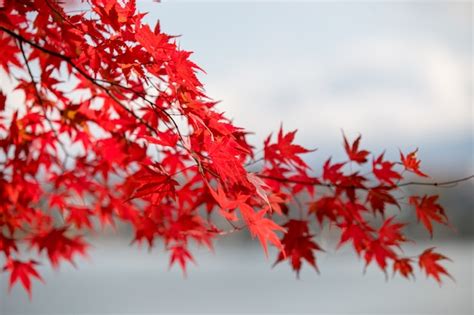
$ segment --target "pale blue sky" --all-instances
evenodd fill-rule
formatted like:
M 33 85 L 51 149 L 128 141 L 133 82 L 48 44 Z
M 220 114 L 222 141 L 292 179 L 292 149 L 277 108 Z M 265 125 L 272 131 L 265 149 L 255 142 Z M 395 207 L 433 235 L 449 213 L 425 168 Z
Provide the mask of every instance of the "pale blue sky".
M 398 147 L 407 150 L 420 147 L 420 156 L 435 175 L 459 175 L 472 169 L 472 2 L 375 2 L 234 2 L 230 3 L 204 2 L 141 2 L 140 10 L 150 12 L 146 20 L 152 24 L 160 18 L 163 31 L 173 34 L 180 34 L 179 44 L 185 49 L 194 51 L 193 59 L 208 72 L 202 77 L 209 95 L 223 102 L 218 106 L 240 125 L 257 133 L 252 140 L 256 144 L 270 132 L 276 130 L 282 121 L 287 129 L 300 128 L 299 140 L 306 145 L 321 149 L 314 157 L 316 164 L 329 155 L 340 156 L 341 128 L 350 136 L 355 136 L 360 132 L 367 147 L 380 153 L 385 147 L 389 154 L 398 154 Z

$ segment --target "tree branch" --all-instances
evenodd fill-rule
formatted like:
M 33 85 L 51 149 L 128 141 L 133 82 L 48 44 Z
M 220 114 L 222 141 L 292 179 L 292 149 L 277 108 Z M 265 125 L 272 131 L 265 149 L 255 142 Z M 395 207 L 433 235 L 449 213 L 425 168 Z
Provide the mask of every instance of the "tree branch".
M 32 41 L 27 39 L 20 35 L 0 25 L 0 29 L 19 41 L 26 43 L 39 50 L 50 55 L 58 58 L 64 61 L 76 70 L 80 74 L 94 85 L 106 93 L 110 97 L 122 108 L 126 111 L 141 123 L 147 127 L 151 131 L 156 133 L 155 129 L 130 109 L 121 103 L 111 92 L 111 91 L 101 84 L 84 70 L 79 67 L 72 61 L 71 57 L 62 54 L 44 47 Z M 169 119 L 173 120 L 173 117 L 168 116 Z M 175 123 L 173 124 L 176 126 L 178 125 Z
M 54 126 L 51 120 L 48 118 L 45 106 L 39 90 L 38 91 L 37 83 L 34 78 L 29 62 L 24 49 L 23 44 L 20 40 L 18 40 L 23 60 L 24 60 L 27 71 L 31 80 L 31 82 L 34 88 L 37 99 L 41 106 L 41 109 L 45 118 L 49 125 L 58 143 L 65 155 L 64 160 L 60 166 L 64 172 L 66 166 L 67 160 L 70 155 L 65 146 L 63 142 L 60 140 L 59 135 Z
M 421 182 L 413 181 L 401 183 L 393 185 L 382 185 L 367 187 L 348 185 L 325 183 L 320 182 L 316 177 L 309 181 L 299 180 L 261 174 L 256 175 L 261 178 L 272 180 L 284 183 L 288 183 L 297 184 L 308 186 L 318 186 L 332 188 L 353 189 L 368 190 L 376 188 L 385 189 L 389 190 L 394 189 L 401 187 L 412 186 L 430 186 L 446 188 L 451 185 L 463 182 L 468 181 L 474 178 L 474 174 L 466 177 L 447 181 L 439 182 Z
M 0 25 L 0 29 L 11 36 L 16 39 L 21 43 L 26 43 L 39 50 L 50 55 L 58 58 L 64 61 L 77 71 L 80 74 L 94 85 L 103 91 L 115 102 L 123 109 L 126 111 L 153 133 L 157 135 L 156 130 L 149 123 L 145 121 L 129 108 L 121 103 L 109 89 L 101 84 L 84 70 L 79 67 L 72 61 L 71 57 L 62 54 L 44 47 Z M 192 150 L 185 145 L 184 139 L 175 120 L 173 118 L 166 110 L 156 107 L 154 103 L 140 93 L 129 87 L 124 86 L 118 83 L 107 81 L 109 84 L 120 87 L 134 93 L 141 98 L 151 106 L 153 110 L 157 109 L 169 119 L 174 127 L 182 144 L 180 147 L 188 151 L 192 158 L 198 166 L 199 171 L 203 174 L 204 170 L 200 161 L 197 156 L 202 158 L 203 156 Z

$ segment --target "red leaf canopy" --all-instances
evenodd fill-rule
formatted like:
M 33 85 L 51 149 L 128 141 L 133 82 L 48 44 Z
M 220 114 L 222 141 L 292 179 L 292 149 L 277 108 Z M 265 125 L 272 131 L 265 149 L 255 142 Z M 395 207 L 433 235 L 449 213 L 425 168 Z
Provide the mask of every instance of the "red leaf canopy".
M 0 87 L 0 252 L 7 260 L 3 270 L 10 274 L 10 286 L 18 282 L 30 293 L 32 278 L 40 279 L 36 262 L 21 257 L 45 253 L 53 267 L 86 253 L 88 246 L 83 236 L 90 231 L 119 222 L 129 224 L 135 232 L 134 241 L 162 245 L 170 254 L 170 264 L 178 263 L 184 271 L 187 263 L 194 260 L 190 246 L 193 242 L 210 247 L 217 237 L 244 229 L 259 240 L 266 253 L 268 244 L 274 245 L 278 251 L 277 262 L 289 260 L 293 269 L 299 273 L 304 261 L 316 269 L 316 255 L 322 250 L 315 239 L 315 231 L 325 223 L 340 231 L 340 244 L 350 243 L 369 265 L 374 259 L 384 272 L 391 263 L 395 271 L 406 277 L 412 274 L 412 258 L 406 258 L 400 249 L 404 241 L 403 226 L 394 215 L 378 226 L 372 219 L 398 203 L 397 194 L 404 169 L 424 177 L 414 153 L 401 156 L 401 161 L 386 161 L 383 154 L 376 157 L 361 147 L 361 136 L 351 143 L 344 137 L 345 161 L 333 162 L 328 158 L 320 176 L 309 168 L 304 156 L 312 151 L 296 143 L 296 131 L 285 132 L 281 126 L 275 141 L 270 135 L 263 144 L 263 150 L 254 149 L 247 141 L 249 132 L 233 124 L 206 94 L 198 76 L 201 69 L 190 60 L 191 52 L 181 50 L 174 37 L 162 32 L 158 23 L 153 29 L 142 21 L 144 14 L 137 12 L 135 1 L 89 0 L 83 3 L 84 10 L 68 10 L 67 3 L 50 0 L 6 1 L 0 13 L 0 69 L 10 78 L 24 98 L 21 102 L 8 96 L 12 92 Z M 432 233 L 431 221 L 447 224 L 444 211 L 435 197 L 414 197 L 409 198 L 423 224 Z M 445 257 L 427 250 L 420 258 L 419 266 L 437 280 L 448 273 L 437 263 Z M 366 166 L 371 157 L 373 170 L 367 174 L 354 168 Z

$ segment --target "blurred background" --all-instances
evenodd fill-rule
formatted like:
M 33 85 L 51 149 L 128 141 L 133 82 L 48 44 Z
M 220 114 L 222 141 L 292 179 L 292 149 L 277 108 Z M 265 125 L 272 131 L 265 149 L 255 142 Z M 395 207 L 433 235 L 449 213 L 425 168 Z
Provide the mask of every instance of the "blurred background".
M 362 145 L 377 154 L 387 149 L 386 156 L 397 159 L 399 150 L 410 152 L 418 147 L 423 170 L 439 181 L 460 178 L 474 173 L 472 144 L 473 138 L 473 50 L 472 25 L 473 3 L 469 1 L 337 2 L 163 2 L 141 1 L 139 10 L 150 12 L 145 19 L 153 26 L 158 18 L 164 32 L 183 36 L 178 39 L 183 49 L 194 51 L 193 60 L 208 73 L 201 75 L 209 96 L 222 101 L 219 107 L 239 125 L 255 132 L 250 141 L 259 148 L 268 133 L 277 131 L 282 122 L 286 130 L 299 129 L 297 140 L 304 145 L 319 150 L 308 156 L 307 162 L 317 170 L 330 155 L 336 160 L 343 158 L 341 129 L 352 139 L 362 133 Z M 440 193 L 442 202 L 455 229 L 436 227 L 434 240 L 414 223 L 408 227 L 410 235 L 417 243 L 408 245 L 407 254 L 415 254 L 432 245 L 453 260 L 446 264 L 456 281 L 446 280 L 442 286 L 418 273 L 415 281 L 386 277 L 374 264 L 364 274 L 364 263 L 353 254 L 349 246 L 336 250 L 331 234 L 321 230 L 317 238 L 327 252 L 318 256 L 319 275 L 309 268 L 304 268 L 298 281 L 286 262 L 273 268 L 274 251 L 267 260 L 258 243 L 250 240 L 246 232 L 236 233 L 217 241 L 214 254 L 203 248 L 194 248 L 197 265 L 190 267 L 186 279 L 178 268 L 168 269 L 168 257 L 158 248 L 152 251 L 127 245 L 132 238 L 127 228 L 91 236 L 90 258 L 77 260 L 76 268 L 64 265 L 59 271 L 41 268 L 46 284 L 34 283 L 32 301 L 18 285 L 8 295 L 6 275 L 0 275 L 0 314 L 208 313 L 327 313 L 472 314 L 474 272 L 473 181 L 450 188 L 425 188 L 424 193 Z M 413 222 L 417 220 L 408 214 L 406 220 Z

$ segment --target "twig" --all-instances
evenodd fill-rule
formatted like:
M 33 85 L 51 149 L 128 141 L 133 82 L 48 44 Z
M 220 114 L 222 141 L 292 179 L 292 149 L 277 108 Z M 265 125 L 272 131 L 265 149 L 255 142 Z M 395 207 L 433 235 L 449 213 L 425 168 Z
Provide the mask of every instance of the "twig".
M 364 190 L 368 190 L 376 188 L 385 189 L 393 189 L 401 187 L 412 186 L 429 186 L 442 187 L 446 188 L 451 185 L 467 181 L 474 178 L 474 174 L 463 178 L 440 182 L 421 182 L 413 181 L 401 183 L 393 185 L 380 185 L 368 187 L 363 187 L 351 185 L 346 185 L 326 183 L 321 183 L 316 177 L 309 181 L 291 179 L 261 174 L 256 174 L 261 178 L 272 180 L 285 183 L 290 183 L 303 185 L 310 186 L 319 186 L 331 188 L 356 189 Z

